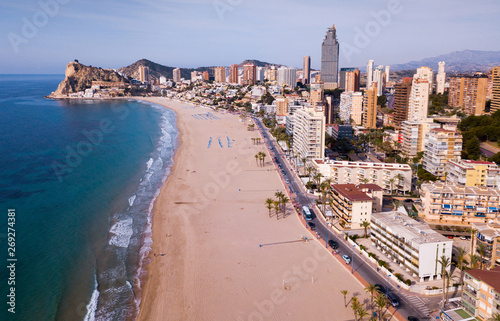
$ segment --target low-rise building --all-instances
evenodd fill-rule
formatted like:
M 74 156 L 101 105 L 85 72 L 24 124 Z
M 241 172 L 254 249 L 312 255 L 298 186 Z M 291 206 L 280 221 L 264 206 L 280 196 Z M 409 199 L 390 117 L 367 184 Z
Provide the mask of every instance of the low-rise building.
M 494 188 L 451 185 L 439 182 L 422 184 L 421 189 L 422 213 L 418 213 L 428 222 L 462 225 L 469 225 L 473 223 L 486 223 L 497 218 L 500 205 L 500 190 Z
M 350 125 L 338 125 L 335 124 L 331 125 L 327 125 L 327 133 L 335 139 L 338 140 L 345 138 L 350 139 L 354 138 L 353 137 L 353 127 Z
M 324 160 L 316 159 L 311 162 L 314 169 L 326 178 L 331 178 L 334 184 L 351 184 L 368 183 L 375 184 L 381 187 L 388 193 L 393 189 L 401 193 L 411 192 L 411 182 L 412 172 L 411 168 L 408 164 L 390 163 L 353 162 L 349 161 Z
M 383 189 L 374 184 L 332 184 L 332 210 L 334 215 L 338 216 L 342 227 L 348 229 L 354 229 L 361 228 L 364 221 L 370 222 L 372 212 L 380 212 L 382 209 Z
M 462 294 L 462 305 L 464 309 L 480 320 L 484 321 L 489 320 L 496 313 L 500 313 L 500 267 L 490 270 L 473 269 L 464 271 L 464 284 Z
M 447 176 L 447 181 L 453 184 L 464 186 L 480 186 L 493 187 L 497 188 L 500 187 L 500 169 L 496 163 L 486 161 L 464 160 L 449 160 L 446 166 Z
M 441 128 L 435 128 L 426 133 L 425 138 L 423 164 L 424 169 L 437 177 L 444 177 L 446 172 L 445 168 L 448 160 L 460 160 L 462 148 L 462 135 L 455 131 L 446 130 Z
M 419 277 L 421 282 L 439 277 L 442 269 L 439 261 L 443 255 L 451 260 L 452 253 L 453 241 L 432 230 L 427 224 L 419 222 L 402 213 L 395 211 L 396 212 L 373 213 L 371 217 L 370 231 L 371 233 L 371 239 L 379 249 L 394 261 L 413 275 Z
M 486 223 L 472 223 L 472 228 L 476 230 L 476 233 L 473 245 L 475 249 L 474 253 L 480 257 L 483 256 L 483 266 L 489 268 L 493 268 L 496 264 L 496 266 L 500 266 L 500 225 L 499 221 L 489 221 Z M 484 248 L 482 251 L 479 245 L 479 244 L 483 244 Z

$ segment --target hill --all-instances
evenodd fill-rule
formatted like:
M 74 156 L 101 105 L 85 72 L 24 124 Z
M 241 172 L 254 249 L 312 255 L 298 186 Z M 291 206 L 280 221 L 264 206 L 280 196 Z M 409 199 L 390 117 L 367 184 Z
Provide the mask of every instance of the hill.
M 500 51 L 488 51 L 466 50 L 461 51 L 456 51 L 448 54 L 427 58 L 417 61 L 413 61 L 403 64 L 391 65 L 391 70 L 398 71 L 403 70 L 416 69 L 422 66 L 427 66 L 436 71 L 438 70 L 438 62 L 443 61 L 447 64 L 445 69 L 447 73 L 457 73 L 481 71 L 489 71 L 492 67 L 500 65 Z
M 245 60 L 241 63 L 238 65 L 241 67 L 246 64 L 253 64 L 257 66 L 258 67 L 266 67 L 275 66 L 278 68 L 282 66 L 281 64 L 274 64 L 257 60 L 253 59 L 248 59 L 246 60 Z
M 139 79 L 139 66 L 145 66 L 149 67 L 149 72 L 150 76 L 154 79 L 159 79 L 161 75 L 169 79 L 173 79 L 173 70 L 177 67 L 166 66 L 156 63 L 146 59 L 141 59 L 128 66 L 118 69 L 118 71 L 132 78 Z M 186 68 L 180 68 L 181 72 L 181 77 L 187 79 L 191 79 L 191 71 L 198 71 L 203 72 L 203 71 L 211 69 L 211 67 L 201 67 L 196 69 Z

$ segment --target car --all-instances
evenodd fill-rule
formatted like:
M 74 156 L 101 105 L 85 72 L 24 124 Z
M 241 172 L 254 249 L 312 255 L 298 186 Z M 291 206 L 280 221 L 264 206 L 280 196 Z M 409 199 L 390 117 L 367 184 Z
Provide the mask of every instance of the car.
M 310 230 L 314 230 L 315 228 L 315 224 L 312 222 L 307 222 L 308 226 L 312 229 Z
M 449 239 L 453 239 L 453 236 L 447 236 Z
M 467 237 L 463 236 L 461 236 L 460 239 L 463 240 L 467 240 Z
M 394 294 L 390 293 L 389 294 L 388 292 L 387 297 L 389 301 L 393 307 L 397 307 L 399 306 L 399 302 L 397 298 Z
M 375 284 L 374 286 L 376 290 L 380 293 L 385 294 L 386 292 L 386 291 L 385 287 L 379 284 Z
M 407 320 L 410 321 L 418 321 L 420 320 L 416 317 L 412 316 L 408 316 Z
M 350 264 L 351 262 L 351 257 L 347 255 L 343 255 L 342 258 L 346 263 L 346 264 Z
M 330 240 L 329 239 L 328 244 L 332 249 L 337 249 L 339 248 L 339 244 L 335 241 L 334 240 Z
M 286 183 L 289 184 L 291 182 L 287 179 L 286 178 Z

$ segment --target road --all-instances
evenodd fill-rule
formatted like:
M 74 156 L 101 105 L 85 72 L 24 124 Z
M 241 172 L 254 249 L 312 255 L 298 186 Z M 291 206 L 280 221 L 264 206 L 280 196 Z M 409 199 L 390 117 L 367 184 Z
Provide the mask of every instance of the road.
M 366 281 L 373 284 L 380 284 L 387 288 L 387 280 L 385 276 L 379 273 L 374 265 L 366 259 L 355 252 L 350 244 L 333 231 L 328 229 L 325 223 L 317 217 L 317 212 L 312 222 L 315 224 L 315 231 L 326 245 L 329 239 L 333 239 L 339 243 L 339 255 L 348 254 L 352 259 L 352 268 Z M 277 143 L 259 119 L 255 118 L 254 119 L 263 135 L 264 141 L 267 145 L 271 153 L 271 158 L 277 157 L 276 163 L 280 165 L 284 174 L 282 174 L 293 194 L 293 198 L 302 206 L 306 205 L 313 209 L 312 203 L 315 199 L 309 197 L 304 188 L 297 175 L 295 175 L 284 155 Z M 428 297 L 423 300 L 415 295 L 407 294 L 394 284 L 389 284 L 390 292 L 395 293 L 400 301 L 398 311 L 405 319 L 410 315 L 419 317 L 421 320 L 426 319 L 429 309 L 423 304 L 429 302 Z M 435 298 L 431 301 L 431 305 L 438 304 Z

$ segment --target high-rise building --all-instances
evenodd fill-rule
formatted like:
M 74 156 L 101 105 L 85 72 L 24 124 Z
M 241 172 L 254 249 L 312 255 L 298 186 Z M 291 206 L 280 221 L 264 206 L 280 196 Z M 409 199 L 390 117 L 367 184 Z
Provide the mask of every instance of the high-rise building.
M 173 69 L 173 80 L 175 83 L 179 83 L 181 80 L 181 73 L 180 68 L 177 68 Z
M 390 80 L 390 66 L 385 66 L 385 80 L 384 78 L 386 85 Z
M 307 108 L 297 110 L 293 115 L 294 119 L 293 132 L 293 151 L 295 155 L 300 155 L 310 160 L 313 159 L 323 159 L 325 154 L 325 134 L 326 130 L 325 123 L 325 117 L 323 111 L 319 111 L 312 107 L 305 107 Z
M 369 129 L 373 129 L 376 128 L 377 106 L 377 84 L 373 83 L 371 88 L 365 91 L 363 101 L 363 126 Z
M 288 86 L 293 87 L 297 86 L 297 77 L 296 72 L 297 74 L 297 69 L 295 68 L 285 67 L 283 66 L 278 69 L 278 83 L 280 86 L 284 85 Z
M 401 124 L 401 128 L 402 146 L 401 150 L 406 157 L 415 157 L 420 152 L 424 150 L 425 142 L 425 136 L 427 132 L 434 128 L 440 128 L 439 124 L 434 122 L 433 119 L 428 119 L 421 121 L 403 121 Z
M 367 69 L 366 78 L 367 76 L 366 83 L 366 89 L 367 89 L 371 88 L 373 79 L 374 61 L 375 60 L 369 60 L 367 64 Z
M 304 56 L 303 61 L 303 72 L 304 76 L 303 77 L 305 81 L 305 84 L 310 84 L 311 76 L 311 57 L 309 56 Z
M 238 84 L 239 82 L 239 66 L 236 64 L 234 64 L 229 67 L 229 83 L 234 84 Z
M 408 111 L 408 115 L 407 117 L 409 121 L 421 121 L 427 119 L 428 114 L 428 110 L 429 88 L 430 88 L 428 80 L 424 78 L 414 78 L 412 82 L 411 91 L 409 99 Z
M 342 68 L 340 69 L 339 78 L 339 87 L 340 89 L 344 89 L 346 91 L 353 91 L 351 92 L 359 91 L 359 70 L 356 68 Z
M 500 66 L 499 66 L 492 68 L 492 97 L 490 109 L 490 113 L 494 113 L 496 111 L 500 110 Z
M 225 83 L 226 81 L 226 68 L 224 67 L 215 67 L 214 70 L 214 81 L 217 83 Z
M 148 83 L 150 82 L 149 67 L 147 66 L 139 66 L 139 79 L 141 82 L 142 83 Z
M 433 87 L 433 72 L 431 68 L 427 67 L 421 67 L 417 69 L 416 74 L 414 74 L 413 78 L 416 79 L 422 79 L 422 78 L 427 80 L 429 85 L 429 89 L 428 92 L 431 93 L 432 93 Z
M 394 127 L 399 130 L 401 129 L 401 122 L 408 120 L 408 114 L 409 100 L 411 91 L 412 83 L 412 78 L 408 77 L 404 77 L 402 82 L 395 85 L 394 106 Z
M 289 113 L 289 103 L 288 99 L 284 98 L 279 98 L 277 99 L 276 100 L 276 115 L 279 116 L 287 116 Z
M 339 44 L 336 35 L 336 29 L 334 24 L 332 27 L 328 29 L 322 45 L 321 72 L 321 81 L 325 84 L 325 88 L 330 89 L 330 87 L 336 87 L 338 83 L 338 72 L 339 50 Z
M 485 113 L 486 99 L 486 94 L 488 82 L 487 76 L 482 74 L 471 76 L 462 76 L 450 77 L 449 99 L 448 106 L 456 108 L 461 108 L 466 115 L 481 115 Z
M 247 64 L 243 66 L 243 85 L 254 85 L 256 81 L 256 65 L 252 64 Z
M 256 72 L 256 80 L 262 82 L 260 83 L 264 83 L 265 75 L 265 71 L 268 69 L 265 67 L 257 67 Z
M 324 102 L 324 90 L 322 89 L 317 89 L 315 90 L 311 90 L 310 95 L 310 101 L 312 106 L 316 106 Z
M 446 77 L 445 68 L 445 62 L 439 62 L 438 65 L 438 73 L 436 77 L 436 93 L 439 94 L 444 94 L 445 88 L 445 81 Z
M 496 188 L 500 188 L 500 167 L 495 163 L 486 161 L 464 160 L 453 161 L 453 160 L 446 163 L 446 171 L 448 172 L 447 181 L 449 183 L 464 186 L 482 186 Z
M 209 81 L 210 77 L 210 75 L 208 71 L 203 71 L 202 76 L 203 80 L 205 81 Z
M 460 160 L 462 148 L 462 135 L 455 131 L 447 130 L 440 128 L 432 129 L 425 135 L 423 163 L 423 169 L 440 178 L 445 177 L 446 165 L 449 160 Z
M 325 95 L 324 113 L 325 117 L 326 125 L 334 124 L 336 119 L 335 118 L 336 115 L 334 105 L 333 96 L 329 95 L 327 95 L 326 97 Z
M 352 121 L 356 125 L 362 125 L 362 116 L 363 100 L 363 96 L 361 92 L 343 92 L 340 97 L 339 113 L 339 117 L 343 122 L 345 124 L 351 124 Z
M 384 66 L 380 65 L 374 70 L 373 74 L 372 85 L 373 87 L 373 83 L 377 82 L 377 96 L 381 96 L 383 94 L 383 90 L 385 86 L 384 79 Z

